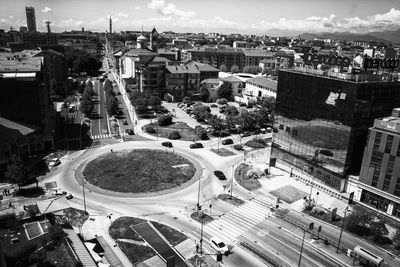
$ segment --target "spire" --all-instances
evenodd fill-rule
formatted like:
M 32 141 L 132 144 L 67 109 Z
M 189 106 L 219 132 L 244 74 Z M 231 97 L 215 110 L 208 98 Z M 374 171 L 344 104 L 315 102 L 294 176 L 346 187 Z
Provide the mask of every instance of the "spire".
M 112 18 L 110 14 L 109 23 L 109 32 L 111 35 L 112 31 Z

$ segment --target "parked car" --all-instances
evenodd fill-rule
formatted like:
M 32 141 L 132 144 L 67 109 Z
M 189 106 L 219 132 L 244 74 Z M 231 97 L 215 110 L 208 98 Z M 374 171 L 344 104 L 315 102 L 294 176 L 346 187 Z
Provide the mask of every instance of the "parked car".
M 121 92 L 117 92 L 117 95 L 121 95 Z
M 173 147 L 172 143 L 169 141 L 164 141 L 166 142 L 162 142 L 161 145 L 167 147 Z
M 59 196 L 64 195 L 68 194 L 67 193 L 67 192 L 62 190 L 58 188 L 53 188 L 53 195 Z
M 49 163 L 49 167 L 54 167 L 62 163 L 60 161 L 58 158 L 54 158 L 52 159 L 51 159 Z
M 73 197 L 74 196 L 70 193 L 68 193 L 65 195 L 66 199 L 72 199 Z
M 219 107 L 218 106 L 217 104 L 211 104 L 210 107 L 215 108 Z
M 261 131 L 257 129 L 258 130 L 254 130 L 252 134 L 254 135 L 258 135 L 262 132 Z
M 133 130 L 131 129 L 127 129 L 124 131 L 130 135 L 134 135 L 135 134 Z
M 272 128 L 270 127 L 269 127 L 265 130 L 269 133 L 273 132 L 272 131 Z
M 123 125 L 128 125 L 128 124 L 127 120 L 123 120 Z
M 194 144 L 190 144 L 190 147 L 191 149 L 202 148 L 204 147 L 202 143 L 192 143 Z
M 245 137 L 251 136 L 250 132 L 243 132 L 241 135 L 242 138 Z
M 215 171 L 214 172 L 215 176 L 219 177 L 217 178 L 221 180 L 226 180 L 226 177 L 222 171 L 217 170 Z
M 274 127 L 273 130 L 274 133 L 277 133 L 278 132 L 278 128 Z
M 228 247 L 218 238 L 216 237 L 212 237 L 210 240 L 210 246 L 214 248 L 216 250 L 222 253 L 225 253 L 229 251 Z
M 244 103 L 240 103 L 239 106 L 241 107 L 245 107 L 248 106 Z
M 223 146 L 224 145 L 226 145 L 233 144 L 233 140 L 229 138 L 222 141 Z

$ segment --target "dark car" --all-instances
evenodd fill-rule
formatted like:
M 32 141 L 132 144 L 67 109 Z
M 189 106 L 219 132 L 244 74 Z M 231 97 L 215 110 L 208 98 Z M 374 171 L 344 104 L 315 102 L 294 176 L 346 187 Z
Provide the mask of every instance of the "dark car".
M 123 120 L 123 125 L 128 125 L 128 122 L 125 120 Z
M 161 145 L 167 147 L 173 147 L 172 143 L 168 141 L 164 141 L 166 142 L 162 142 Z
M 245 107 L 248 106 L 244 103 L 240 103 L 239 106 L 241 107 Z
M 258 135 L 262 132 L 259 130 L 254 130 L 253 133 L 253 135 Z
M 221 180 L 225 180 L 227 179 L 223 172 L 218 170 L 217 170 L 215 171 L 214 172 L 215 176 L 219 177 L 217 178 Z
M 251 136 L 250 132 L 245 132 L 241 134 L 241 137 L 246 137 Z
M 229 138 L 222 141 L 223 146 L 224 145 L 226 145 L 233 144 L 233 140 Z
M 134 131 L 131 129 L 127 129 L 124 131 L 130 135 L 134 135 Z
M 210 107 L 215 108 L 219 106 L 216 104 L 211 104 Z
M 194 143 L 190 145 L 191 150 L 192 149 L 199 148 L 203 148 L 203 144 L 201 143 Z

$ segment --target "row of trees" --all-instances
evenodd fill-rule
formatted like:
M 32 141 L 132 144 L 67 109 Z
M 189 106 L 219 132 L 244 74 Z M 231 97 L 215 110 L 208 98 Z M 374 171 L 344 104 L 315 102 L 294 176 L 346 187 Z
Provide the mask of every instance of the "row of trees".
M 159 93 L 146 91 L 144 92 L 136 91 L 130 94 L 130 100 L 135 109 L 138 113 L 144 113 L 150 109 L 154 108 L 156 109 L 160 108 L 161 104 L 161 99 L 158 94 Z
M 94 107 L 94 104 L 92 98 L 94 94 L 93 85 L 93 83 L 89 80 L 88 80 L 85 85 L 85 88 L 83 92 L 81 102 L 80 100 L 79 110 L 83 113 L 88 117 L 90 116 Z
M 110 80 L 108 79 L 106 79 L 104 84 L 104 88 L 106 99 L 106 108 L 109 115 L 117 115 L 119 110 L 118 103 L 115 93 L 113 90 L 113 86 Z
M 88 75 L 93 76 L 97 75 L 98 72 L 102 65 L 102 63 L 98 57 L 88 53 L 87 50 L 83 49 L 74 49 L 65 53 L 66 63 L 68 68 L 72 73 L 76 73 L 79 74 L 83 72 L 84 72 Z

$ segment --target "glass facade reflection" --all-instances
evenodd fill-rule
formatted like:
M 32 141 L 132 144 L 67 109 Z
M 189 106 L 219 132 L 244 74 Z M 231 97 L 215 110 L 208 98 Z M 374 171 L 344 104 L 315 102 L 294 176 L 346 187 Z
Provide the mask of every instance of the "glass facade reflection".
M 390 114 L 393 107 L 395 107 L 400 95 L 400 82 L 369 82 L 364 80 L 360 82 L 329 77 L 322 74 L 307 73 L 299 69 L 294 70 L 283 70 L 279 72 L 277 95 L 277 113 L 274 124 L 275 130 L 273 156 L 311 174 L 329 186 L 340 190 L 344 189 L 344 178 L 349 174 L 358 174 L 361 164 L 362 156 L 368 132 L 368 128 L 372 126 L 374 118 Z

